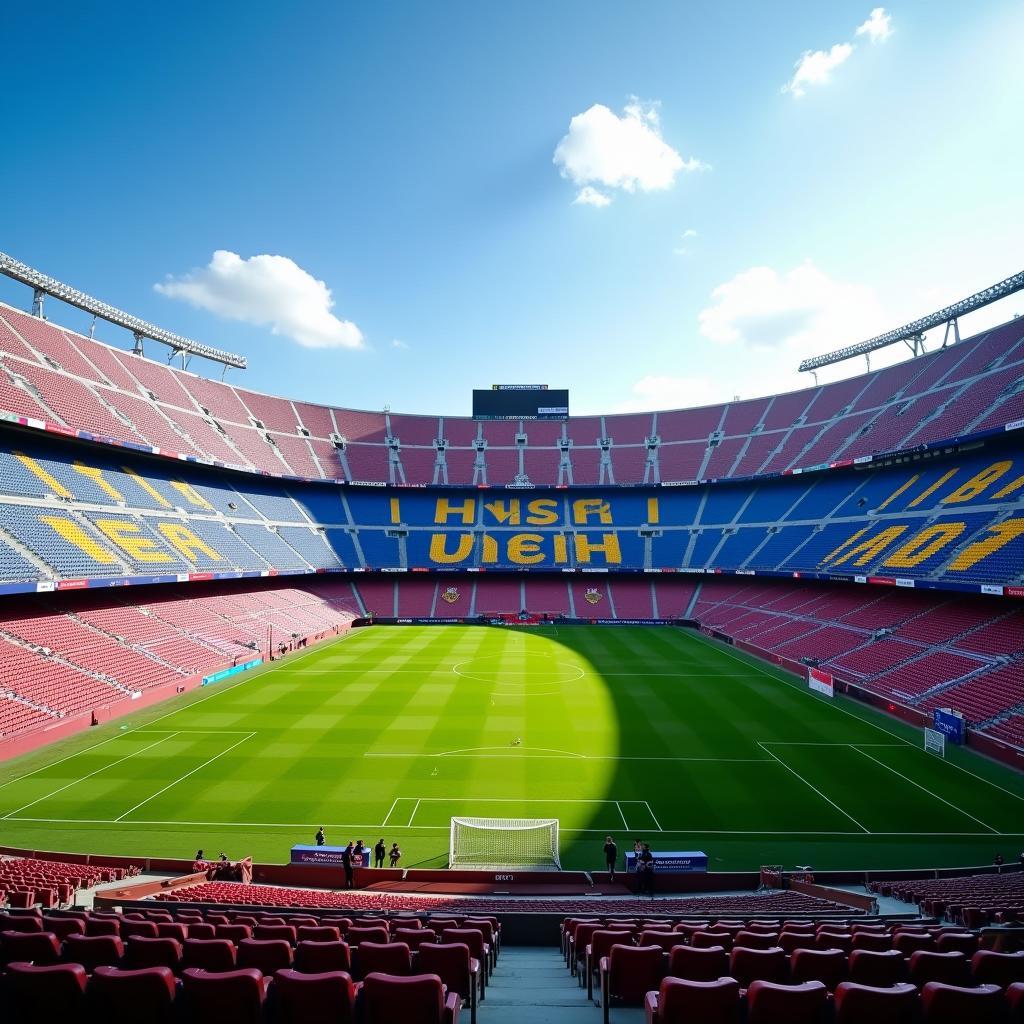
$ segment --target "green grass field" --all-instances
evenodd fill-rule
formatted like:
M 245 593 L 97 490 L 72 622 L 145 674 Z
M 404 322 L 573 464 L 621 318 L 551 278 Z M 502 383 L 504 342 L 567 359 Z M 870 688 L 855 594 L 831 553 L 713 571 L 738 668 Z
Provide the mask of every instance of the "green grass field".
M 4 765 L 0 776 L 0 843 L 44 849 L 190 858 L 196 850 L 284 862 L 293 843 L 311 842 L 316 827 L 326 824 L 328 842 L 399 840 L 405 866 L 440 866 L 446 863 L 449 819 L 454 815 L 559 817 L 563 867 L 599 867 L 604 834 L 612 832 L 623 847 L 640 837 L 659 849 L 704 849 L 713 869 L 753 868 L 762 863 L 809 863 L 819 868 L 890 867 L 989 863 L 997 851 L 1014 858 L 1024 843 L 1024 777 L 958 749 L 944 761 L 922 751 L 921 733 L 851 701 L 819 697 L 793 678 L 691 632 L 665 627 L 549 627 L 533 630 L 454 626 L 367 628 L 272 667 L 210 687 Z

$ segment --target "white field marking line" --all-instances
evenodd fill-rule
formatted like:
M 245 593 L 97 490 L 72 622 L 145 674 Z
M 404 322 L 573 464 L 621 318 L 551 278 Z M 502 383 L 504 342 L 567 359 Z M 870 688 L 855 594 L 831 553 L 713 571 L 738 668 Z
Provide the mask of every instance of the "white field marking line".
M 849 745 L 859 753 L 933 797 L 980 824 L 995 834 L 1000 835 L 999 831 L 965 810 L 942 797 L 900 772 L 863 750 L 859 750 L 856 744 Z
M 256 732 L 251 732 L 227 748 L 180 777 L 120 815 L 115 821 L 120 822 L 131 813 L 210 764 L 257 734 Z
M 829 706 L 900 741 L 900 743 L 916 751 L 921 749 L 916 744 L 885 727 L 862 717 L 840 703 L 833 702 Z M 748 666 L 753 671 L 758 672 L 777 682 L 783 683 L 799 693 L 806 694 L 813 700 L 818 701 L 813 692 L 791 680 L 775 674 L 766 667 L 755 663 Z M 944 763 L 1019 800 L 1024 802 L 1024 795 L 1012 791 L 960 765 L 945 759 Z M 723 656 L 728 657 L 744 665 L 749 664 L 734 654 L 715 644 L 697 632 L 687 632 L 679 627 L 679 632 L 685 636 L 697 639 Z M 864 747 L 869 744 L 859 744 Z
M 643 801 L 647 809 L 659 832 L 663 832 L 664 830 L 660 825 L 650 806 L 649 801 Z
M 623 827 L 628 833 L 629 827 L 620 803 L 618 800 L 614 801 L 615 805 L 618 810 L 623 823 Z
M 802 776 L 766 747 L 762 744 L 757 744 L 760 746 L 784 767 L 802 782 L 858 826 L 865 834 L 871 834 L 870 831 L 839 805 L 829 798 L 820 790 Z
M 314 829 L 325 823 L 319 820 L 315 823 L 258 823 L 244 822 L 135 820 L 130 822 L 119 822 L 114 819 L 66 819 L 18 817 L 9 820 L 36 823 L 63 824 L 86 824 L 140 826 L 138 825 L 188 827 L 263 828 Z M 665 835 L 722 835 L 787 836 L 863 836 L 862 832 L 846 831 L 786 831 L 778 832 L 750 830 L 716 830 L 700 828 L 663 830 Z M 947 838 L 990 838 L 990 832 L 875 832 L 870 834 L 875 837 Z M 327 823 L 324 828 L 341 829 L 363 829 L 372 830 L 382 827 L 380 823 L 355 823 L 333 824 Z M 607 834 L 607 828 L 593 829 L 563 827 L 561 831 L 601 834 Z M 393 828 L 407 828 L 448 832 L 451 826 L 415 826 L 389 826 Z M 1000 833 L 1004 838 L 1024 837 L 1024 833 Z
M 396 797 L 391 806 L 382 823 L 381 827 L 386 826 L 388 821 L 396 806 L 399 798 Z
M 818 746 L 829 747 L 868 746 L 873 747 L 896 748 L 903 747 L 905 744 L 874 743 L 858 744 L 839 742 L 815 742 L 793 741 L 758 741 L 760 746 L 773 746 L 777 745 L 788 746 Z
M 4 820 L 23 810 L 58 794 L 69 788 L 125 761 L 134 756 L 144 752 L 168 740 L 178 734 L 172 733 L 163 738 L 104 766 L 84 776 L 81 776 L 43 796 L 4 815 Z
M 587 755 L 566 752 L 554 754 L 529 754 L 530 759 L 580 759 L 600 761 L 637 761 L 721 763 L 773 763 L 774 758 L 729 758 L 707 757 Z M 501 759 L 513 756 L 516 750 L 542 749 L 544 748 L 509 748 L 509 754 L 471 753 L 476 750 L 505 750 L 504 746 L 495 748 L 468 748 L 464 751 L 426 752 L 421 751 L 403 752 L 365 752 L 361 755 L 365 758 L 386 758 L 397 759 L 430 758 L 449 756 L 477 757 L 481 759 Z
M 63 757 L 1 784 L 0 789 L 13 784 L 40 772 L 48 768 L 54 767 L 66 761 L 121 738 L 126 734 L 120 733 L 107 739 L 103 740 Z
M 187 735 L 191 734 L 204 735 L 212 734 L 215 735 L 236 735 L 247 734 L 253 731 L 247 730 L 193 729 L 174 730 L 172 734 L 179 735 Z M 131 730 L 131 734 L 164 734 L 171 733 L 171 730 L 152 730 L 142 727 L 142 728 Z
M 408 823 L 406 827 L 413 827 L 412 824 L 418 810 L 420 806 L 421 800 L 417 799 L 409 819 Z

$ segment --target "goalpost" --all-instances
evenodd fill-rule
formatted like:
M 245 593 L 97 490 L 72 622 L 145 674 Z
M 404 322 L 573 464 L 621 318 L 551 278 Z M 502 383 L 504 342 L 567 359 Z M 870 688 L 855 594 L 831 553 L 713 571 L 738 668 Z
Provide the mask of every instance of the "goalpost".
M 945 758 L 945 744 L 946 738 L 945 734 L 932 728 L 924 727 L 924 748 L 926 752 L 933 753 L 940 757 Z
M 449 868 L 560 870 L 559 847 L 559 820 L 554 819 L 451 817 Z

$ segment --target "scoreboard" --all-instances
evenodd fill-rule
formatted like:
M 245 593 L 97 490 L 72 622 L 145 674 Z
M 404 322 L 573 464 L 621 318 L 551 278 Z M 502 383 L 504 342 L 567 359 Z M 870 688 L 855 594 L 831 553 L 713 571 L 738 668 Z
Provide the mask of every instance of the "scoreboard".
M 568 391 L 564 389 L 549 389 L 547 385 L 492 385 L 491 389 L 473 389 L 473 419 L 480 420 L 564 420 L 568 419 Z

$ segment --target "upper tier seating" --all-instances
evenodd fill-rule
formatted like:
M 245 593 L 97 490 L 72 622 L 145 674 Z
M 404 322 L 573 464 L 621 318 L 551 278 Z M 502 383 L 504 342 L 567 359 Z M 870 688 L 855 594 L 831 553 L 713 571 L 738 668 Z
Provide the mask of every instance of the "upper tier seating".
M 1010 442 L 884 469 L 868 467 L 754 482 L 689 487 L 584 491 L 402 491 L 266 480 L 185 464 L 167 465 L 151 458 L 25 436 L 8 430 L 0 432 L 0 583 L 50 579 L 145 577 L 175 578 L 181 574 L 341 571 L 345 569 L 626 569 L 652 571 L 845 574 L 999 587 L 1024 583 L 1024 454 Z M 549 608 L 535 588 L 524 603 L 539 611 L 584 615 L 580 593 L 569 603 L 560 590 Z M 653 616 L 653 596 L 638 588 L 636 617 Z
M 520 479 L 538 486 L 717 479 L 789 471 L 996 429 L 1024 417 L 1024 318 L 920 358 L 846 380 L 776 396 L 693 409 L 575 418 L 564 424 L 523 421 L 481 424 L 459 418 L 370 412 L 318 406 L 211 380 L 112 348 L 0 304 L 0 410 L 125 441 L 141 441 L 172 452 L 206 457 L 271 474 L 395 483 L 508 484 Z

